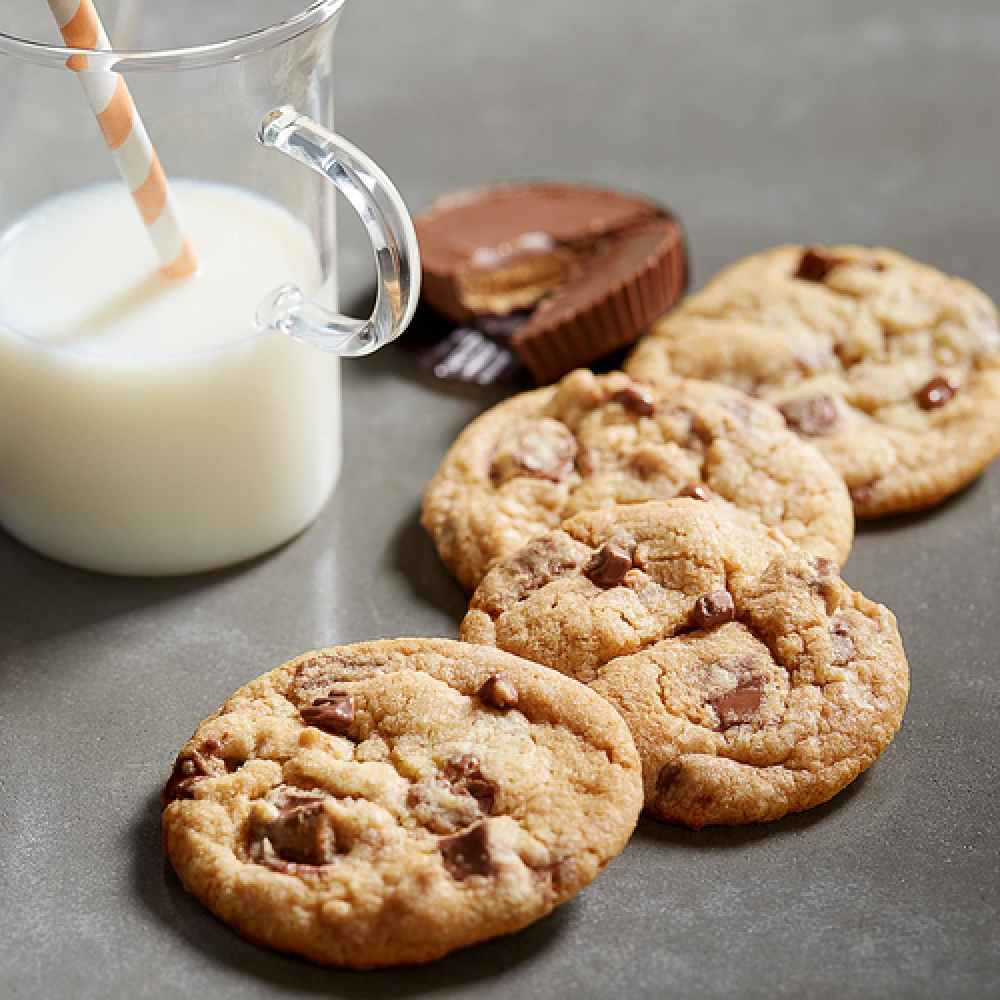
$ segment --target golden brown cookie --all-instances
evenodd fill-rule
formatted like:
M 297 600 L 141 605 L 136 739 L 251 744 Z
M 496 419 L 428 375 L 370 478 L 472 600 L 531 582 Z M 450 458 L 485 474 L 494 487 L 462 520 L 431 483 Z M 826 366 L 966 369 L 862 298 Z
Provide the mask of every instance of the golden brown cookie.
M 625 367 L 634 376 L 656 380 L 670 374 L 721 381 L 772 403 L 782 411 L 790 428 L 817 446 L 846 479 L 859 517 L 874 517 L 933 505 L 974 479 L 1000 452 L 1000 342 L 996 307 L 986 295 L 968 283 L 889 250 L 851 246 L 811 247 L 784 246 L 748 257 L 724 271 L 656 326 L 634 351 Z
M 521 928 L 543 916 L 588 884 L 628 841 L 642 804 L 641 766 L 626 726 L 608 703 L 569 678 L 501 652 L 439 638 L 365 642 L 306 654 L 250 682 L 201 725 L 178 758 L 165 792 L 164 847 L 186 888 L 222 919 L 252 940 L 326 964 L 371 967 L 429 961 L 457 948 Z
M 667 502 L 615 507 L 578 515 L 495 566 L 476 591 L 461 630 L 462 639 L 502 648 L 578 678 L 611 702 L 626 719 L 642 758 L 647 810 L 657 817 L 695 827 L 771 820 L 829 800 L 877 759 L 900 725 L 908 689 L 908 668 L 893 614 L 845 585 L 831 561 L 810 555 L 744 513 L 686 498 Z
M 553 387 L 522 394 L 495 406 L 467 427 L 452 446 L 425 493 L 422 520 L 445 563 L 468 591 L 474 589 L 492 564 L 575 513 L 607 506 L 694 494 L 714 504 L 747 510 L 815 553 L 844 563 L 854 534 L 851 501 L 840 477 L 816 450 L 789 432 L 776 410 L 717 384 L 683 379 L 665 380 L 654 390 L 618 372 L 600 376 L 579 369 Z

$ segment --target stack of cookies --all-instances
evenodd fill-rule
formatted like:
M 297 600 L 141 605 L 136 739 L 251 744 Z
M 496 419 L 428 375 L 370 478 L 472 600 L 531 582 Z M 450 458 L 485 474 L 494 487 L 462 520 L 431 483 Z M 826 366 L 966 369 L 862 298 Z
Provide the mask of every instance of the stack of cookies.
M 508 399 L 476 420 L 458 437 L 426 491 L 422 519 L 445 563 L 472 597 L 458 642 L 442 639 L 385 640 L 310 653 L 248 684 L 200 727 L 179 757 L 166 791 L 165 848 L 188 889 L 247 937 L 324 963 L 364 967 L 423 961 L 534 921 L 589 883 L 625 845 L 641 812 L 690 827 L 770 821 L 827 801 L 879 758 L 901 723 L 908 690 L 908 666 L 892 612 L 851 589 L 839 575 L 850 549 L 855 519 L 932 505 L 967 483 L 1000 452 L 1000 337 L 994 305 L 978 290 L 887 250 L 785 247 L 739 262 L 659 323 L 619 373 L 571 372 L 557 384 Z

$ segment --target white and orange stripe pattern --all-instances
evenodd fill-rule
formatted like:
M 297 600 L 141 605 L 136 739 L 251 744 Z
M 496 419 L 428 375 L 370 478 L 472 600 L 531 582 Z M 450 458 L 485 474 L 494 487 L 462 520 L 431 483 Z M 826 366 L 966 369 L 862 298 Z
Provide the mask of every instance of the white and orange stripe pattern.
M 77 72 L 82 87 L 115 160 L 123 180 L 129 189 L 158 255 L 163 273 L 174 278 L 188 277 L 197 270 L 197 258 L 183 225 L 179 210 L 159 160 L 137 111 L 122 75 L 109 71 L 88 69 L 87 56 L 77 55 L 66 60 L 68 68 Z M 111 45 L 92 0 L 47 0 L 65 42 L 69 48 L 110 51 Z

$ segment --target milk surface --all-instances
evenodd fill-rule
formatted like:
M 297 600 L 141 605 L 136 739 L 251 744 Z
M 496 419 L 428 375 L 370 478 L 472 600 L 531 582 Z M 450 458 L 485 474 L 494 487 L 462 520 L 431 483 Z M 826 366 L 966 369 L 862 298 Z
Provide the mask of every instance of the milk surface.
M 281 284 L 293 283 L 313 295 L 322 281 L 317 250 L 308 229 L 278 205 L 236 187 L 180 180 L 173 187 L 201 263 L 198 276 L 178 282 L 163 278 L 127 192 L 118 184 L 94 186 L 45 202 L 0 237 L 0 523 L 27 544 L 56 558 L 92 569 L 131 574 L 169 574 L 207 569 L 246 559 L 286 541 L 313 520 L 328 497 L 340 466 L 339 361 L 277 333 L 255 331 L 254 316 L 258 303 Z

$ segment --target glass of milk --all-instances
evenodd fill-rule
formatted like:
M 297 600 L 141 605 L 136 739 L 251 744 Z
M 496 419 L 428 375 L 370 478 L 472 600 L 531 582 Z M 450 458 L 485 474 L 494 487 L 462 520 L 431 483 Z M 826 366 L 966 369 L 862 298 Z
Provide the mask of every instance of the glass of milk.
M 341 466 L 339 355 L 364 355 L 399 335 L 411 318 L 419 291 L 416 240 L 403 201 L 380 169 L 332 129 L 332 37 L 344 0 L 212 0 L 97 2 L 117 52 L 99 65 L 123 73 L 169 178 L 200 261 L 197 276 L 179 281 L 161 276 L 152 246 L 66 60 L 73 52 L 50 43 L 58 34 L 45 2 L 8 5 L 0 17 L 0 385 L 0 524 L 20 541 L 51 557 L 85 568 L 132 575 L 180 574 L 222 567 L 262 554 L 297 535 L 317 517 L 335 485 Z M 337 314 L 334 203 L 338 188 L 360 214 L 375 251 L 379 293 L 372 317 L 362 321 Z

